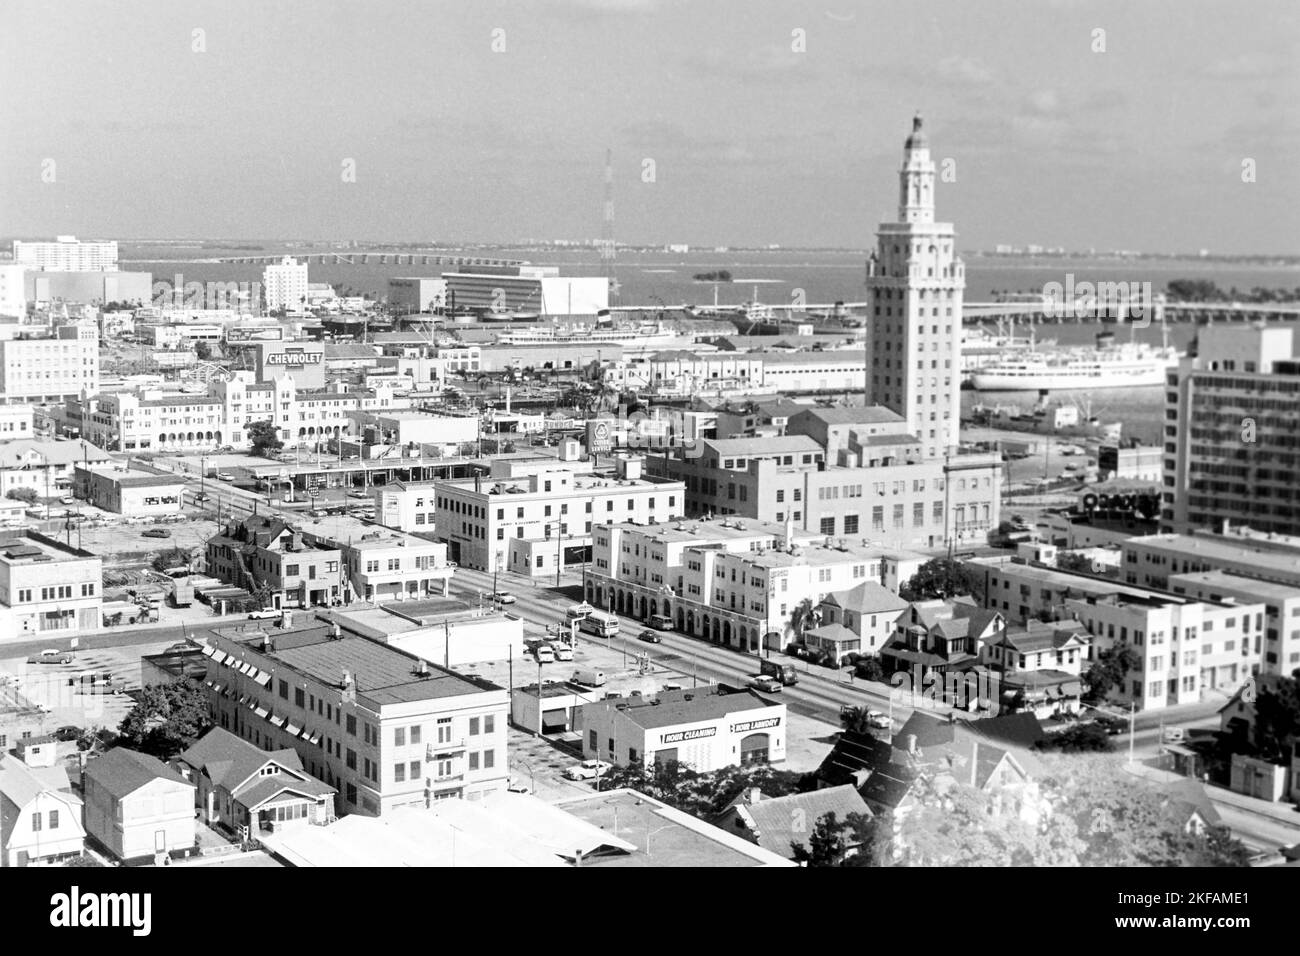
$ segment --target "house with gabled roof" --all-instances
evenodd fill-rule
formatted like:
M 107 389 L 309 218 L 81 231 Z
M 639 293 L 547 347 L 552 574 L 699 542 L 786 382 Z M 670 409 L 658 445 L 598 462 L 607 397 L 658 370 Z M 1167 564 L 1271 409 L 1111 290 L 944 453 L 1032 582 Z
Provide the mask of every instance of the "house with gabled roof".
M 998 672 L 1001 685 L 1001 707 L 1010 712 L 1029 711 L 1044 719 L 1068 713 L 1078 713 L 1081 707 L 1081 671 L 1093 638 L 1079 621 L 1042 622 L 1031 620 L 1023 625 L 1012 625 L 990 636 L 980 649 L 983 662 Z
M 979 607 L 970 597 L 960 597 L 913 602 L 896 620 L 893 635 L 879 652 L 886 672 L 908 671 L 912 673 L 915 687 L 923 686 L 933 679 L 932 674 L 962 673 L 982 665 L 980 650 L 983 644 L 1005 629 L 1005 620 L 999 611 Z
M 84 825 L 87 835 L 123 861 L 147 861 L 164 855 L 191 853 L 196 846 L 194 785 L 153 756 L 120 746 L 89 760 L 83 772 Z
M 908 602 L 889 589 L 874 581 L 865 581 L 852 588 L 830 593 L 819 603 L 823 625 L 842 625 L 858 637 L 860 653 L 875 655 L 887 643 L 899 616 L 908 606 Z
M 720 828 L 739 835 L 765 849 L 789 859 L 794 859 L 793 843 L 808 849 L 808 839 L 819 819 L 827 813 L 833 813 L 842 825 L 852 813 L 871 818 L 872 811 L 853 785 L 843 785 L 777 797 L 765 797 L 757 787 L 747 790 L 735 799 L 713 823 Z M 850 845 L 846 849 L 853 851 L 856 846 Z
M 82 801 L 72 793 L 66 771 L 61 767 L 32 767 L 10 755 L 0 753 L 0 867 L 22 867 L 35 863 L 49 863 L 80 855 L 84 849 L 85 831 L 82 824 Z
M 336 789 L 314 778 L 303 769 L 301 759 L 293 749 L 266 751 L 217 726 L 176 758 L 177 769 L 197 786 L 196 799 L 205 821 L 247 838 L 301 825 L 325 825 L 333 820 Z

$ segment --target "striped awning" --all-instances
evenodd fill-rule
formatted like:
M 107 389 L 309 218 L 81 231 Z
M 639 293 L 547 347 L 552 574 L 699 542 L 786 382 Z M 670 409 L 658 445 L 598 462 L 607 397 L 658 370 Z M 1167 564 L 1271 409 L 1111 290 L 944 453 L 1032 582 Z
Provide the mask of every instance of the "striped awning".
M 319 744 L 320 739 L 319 733 L 304 731 L 303 737 L 308 740 L 310 744 L 314 746 Z

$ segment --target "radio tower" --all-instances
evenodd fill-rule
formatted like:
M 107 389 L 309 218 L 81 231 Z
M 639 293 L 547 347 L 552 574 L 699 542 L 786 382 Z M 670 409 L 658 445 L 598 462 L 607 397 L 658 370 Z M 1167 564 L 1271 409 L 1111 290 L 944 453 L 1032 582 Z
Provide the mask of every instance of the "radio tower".
M 604 178 L 604 195 L 602 233 L 600 248 L 600 253 L 604 275 L 607 280 L 611 304 L 616 304 L 619 288 L 615 272 L 614 208 L 612 187 L 613 183 L 612 156 L 612 149 L 607 148 Z

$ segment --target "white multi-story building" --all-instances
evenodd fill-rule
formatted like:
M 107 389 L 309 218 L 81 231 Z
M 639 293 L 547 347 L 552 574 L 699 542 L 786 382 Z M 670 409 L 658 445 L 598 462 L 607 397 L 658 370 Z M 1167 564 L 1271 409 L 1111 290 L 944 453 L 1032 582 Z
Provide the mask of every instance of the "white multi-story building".
M 593 522 L 631 519 L 646 523 L 665 522 L 681 513 L 685 494 L 682 482 L 641 476 L 641 459 L 617 459 L 613 476 L 591 474 L 588 468 L 574 468 L 570 463 L 556 462 L 553 470 L 534 471 L 517 478 L 506 477 L 435 483 L 436 536 L 449 544 L 451 560 L 473 569 L 510 571 L 533 575 L 555 573 L 557 560 L 562 568 L 586 563 L 591 550 Z
M 0 264 L 0 316 L 21 317 L 26 315 L 25 270 L 23 266 L 11 264 Z
M 900 181 L 898 222 L 879 224 L 877 248 L 867 263 L 868 321 L 868 352 L 872 361 L 866 371 L 868 402 L 890 407 L 905 418 L 909 431 L 920 439 L 926 457 L 938 457 L 958 445 L 960 406 L 960 329 L 965 266 L 956 255 L 954 225 L 935 221 L 935 169 L 919 115 L 906 142 Z
M 327 621 L 313 620 L 302 626 L 263 632 L 242 627 L 217 628 L 200 638 L 210 662 L 205 686 L 214 723 L 264 749 L 293 748 L 311 774 L 338 789 L 338 812 L 377 816 L 402 806 L 426 807 L 434 800 L 457 798 L 475 800 L 506 789 L 508 776 L 506 725 L 509 706 L 508 691 L 479 677 L 464 677 L 381 642 L 345 634 Z
M 54 330 L 54 337 L 0 340 L 0 402 L 30 402 L 38 404 L 79 399 L 83 392 L 94 394 L 100 387 L 99 339 L 97 327 L 93 323 L 80 325 L 63 325 Z
M 590 604 L 641 620 L 658 614 L 669 618 L 677 631 L 755 653 L 763 646 L 779 650 L 797 639 L 792 623 L 796 611 L 811 612 L 828 594 L 845 591 L 867 581 L 881 582 L 899 556 L 888 550 L 851 545 L 826 546 L 820 536 L 776 523 L 728 519 L 720 521 L 677 522 L 650 526 L 627 522 L 599 524 L 593 535 L 594 544 L 585 597 Z M 905 556 L 906 578 L 926 559 L 919 554 Z
M 308 266 L 306 262 L 300 263 L 291 257 L 284 257 L 280 263 L 266 266 L 263 277 L 263 289 L 264 309 L 268 312 L 281 309 L 291 312 L 296 312 L 305 309 L 308 299 Z
M 1168 587 L 1170 575 L 1216 570 L 1221 570 L 1260 580 L 1300 587 L 1300 540 L 1274 535 L 1266 536 L 1240 531 L 1226 534 L 1158 534 L 1131 538 L 1123 543 L 1123 577 L 1127 583 L 1162 588 Z
M 1176 594 L 1184 594 L 1198 599 L 1219 602 L 1233 601 L 1243 604 L 1265 604 L 1265 631 L 1260 668 L 1263 673 L 1288 676 L 1300 667 L 1300 588 L 1251 578 L 1222 570 L 1169 575 L 1167 588 Z
M 31 270 L 68 272 L 91 271 L 116 271 L 118 267 L 118 245 L 116 241 L 79 241 L 73 236 L 58 236 L 55 241 L 13 241 L 13 256 L 15 264 Z
M 33 531 L 0 534 L 0 642 L 29 640 L 40 637 L 72 637 L 101 629 L 102 563 L 100 557 L 63 544 L 56 540 Z

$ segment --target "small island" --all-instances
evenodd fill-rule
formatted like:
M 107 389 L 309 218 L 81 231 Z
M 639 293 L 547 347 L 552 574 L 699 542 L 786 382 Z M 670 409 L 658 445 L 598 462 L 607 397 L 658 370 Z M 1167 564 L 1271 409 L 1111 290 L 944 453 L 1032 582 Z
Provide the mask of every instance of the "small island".
M 727 270 L 720 270 L 716 271 L 695 274 L 693 278 L 697 281 L 716 282 L 732 282 L 732 274 Z

